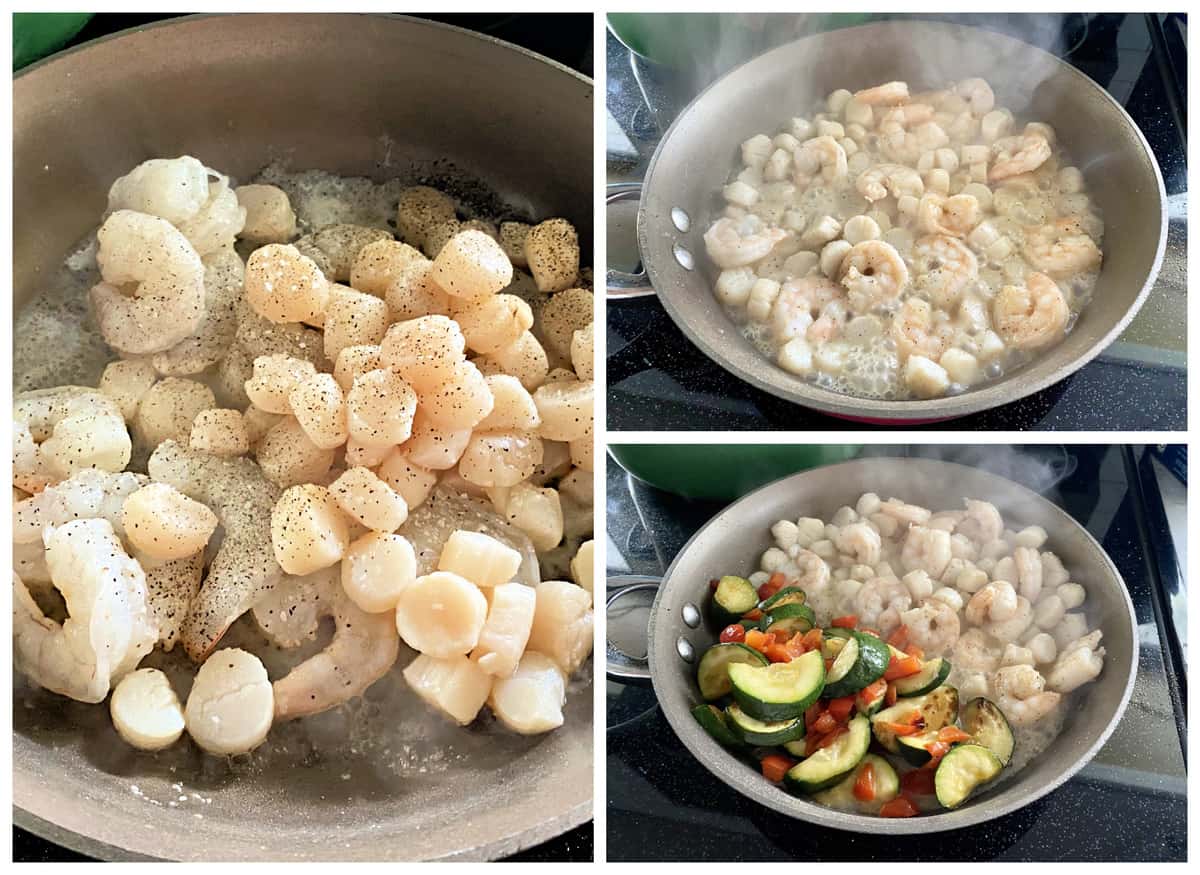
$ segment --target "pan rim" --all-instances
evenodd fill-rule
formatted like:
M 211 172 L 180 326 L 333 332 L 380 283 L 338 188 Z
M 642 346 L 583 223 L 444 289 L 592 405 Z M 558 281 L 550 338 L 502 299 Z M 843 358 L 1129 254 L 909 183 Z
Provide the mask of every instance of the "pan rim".
M 1137 297 L 1113 327 L 1089 346 L 1083 353 L 1056 370 L 1046 371 L 1036 359 L 1013 373 L 1027 378 L 991 384 L 953 396 L 926 400 L 888 401 L 841 394 L 822 389 L 786 373 L 763 356 L 764 367 L 747 368 L 729 361 L 719 346 L 695 335 L 671 295 L 658 293 L 660 286 L 669 287 L 663 274 L 669 267 L 645 256 L 650 250 L 650 232 L 645 195 L 640 202 L 637 220 L 637 240 L 647 276 L 666 312 L 686 338 L 718 366 L 756 388 L 785 401 L 848 420 L 883 420 L 890 424 L 921 424 L 958 418 L 1017 402 L 1067 379 L 1110 347 L 1142 308 L 1160 272 L 1167 244 L 1168 219 L 1167 198 L 1161 168 L 1144 134 L 1125 109 L 1104 87 L 1062 58 L 1017 38 L 985 28 L 918 18 L 900 18 L 868 23 L 838 30 L 858 33 L 894 26 L 983 34 L 990 39 L 1009 42 L 1040 53 L 1103 97 L 1131 132 L 1148 160 L 1157 188 L 1159 211 L 1159 236 L 1154 258 Z M 708 85 L 680 112 L 659 141 L 643 178 L 643 191 L 650 191 L 654 173 L 678 129 L 711 91 L 747 67 L 804 42 L 820 40 L 826 35 L 820 32 L 783 45 L 741 63 Z M 768 379 L 767 373 L 780 379 Z
M 652 684 L 661 709 L 672 729 L 699 764 L 736 792 L 781 815 L 829 828 L 858 833 L 905 835 L 932 833 L 978 825 L 1025 808 L 1067 782 L 1086 766 L 1105 745 L 1124 716 L 1133 691 L 1140 655 L 1136 615 L 1127 587 L 1115 563 L 1089 531 L 1060 506 L 1022 484 L 978 468 L 942 460 L 881 456 L 843 462 L 791 474 L 756 489 L 720 510 L 688 540 L 667 568 L 652 607 L 648 633 L 648 650 Z M 884 818 L 839 811 L 791 795 L 765 781 L 757 780 L 746 786 L 737 779 L 747 771 L 744 764 L 735 759 L 686 714 L 665 705 L 663 693 L 668 688 L 660 662 L 667 649 L 660 650 L 656 638 L 662 600 L 682 559 L 708 531 L 755 504 L 759 494 L 786 482 L 797 481 L 824 469 L 844 469 L 850 479 L 854 470 L 881 462 L 897 462 L 942 470 L 950 476 L 964 471 L 1014 487 L 1027 499 L 1047 509 L 1085 537 L 1086 544 L 1099 556 L 1126 611 L 1122 619 L 1127 623 L 1132 648 L 1121 697 L 1108 725 L 1080 756 L 1051 781 L 997 805 L 995 797 L 959 809 L 912 818 Z

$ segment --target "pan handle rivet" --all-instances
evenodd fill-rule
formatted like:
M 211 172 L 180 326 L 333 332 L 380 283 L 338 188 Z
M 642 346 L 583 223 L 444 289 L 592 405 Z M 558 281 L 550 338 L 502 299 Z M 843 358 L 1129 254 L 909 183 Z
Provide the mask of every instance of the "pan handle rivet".
M 684 210 L 678 207 L 671 208 L 671 218 L 674 225 L 680 232 L 685 233 L 689 231 L 690 227 L 690 217 Z
M 701 620 L 701 615 L 699 610 L 693 603 L 686 603 L 683 607 L 681 613 L 684 623 L 690 628 L 696 629 L 700 624 Z
M 694 662 L 695 658 L 695 652 L 693 647 L 689 641 L 681 635 L 677 640 L 676 644 L 677 652 L 684 661 L 690 663 Z
M 673 253 L 677 261 L 684 269 L 689 271 L 694 269 L 694 258 L 690 252 L 678 243 L 673 246 Z

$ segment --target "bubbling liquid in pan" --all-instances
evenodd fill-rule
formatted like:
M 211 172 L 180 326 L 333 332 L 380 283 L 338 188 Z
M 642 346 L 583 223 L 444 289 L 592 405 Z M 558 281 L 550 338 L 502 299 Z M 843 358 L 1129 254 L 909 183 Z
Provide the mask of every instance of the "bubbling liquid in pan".
M 911 94 L 903 82 L 861 92 L 836 91 L 808 118 L 793 118 L 774 134 L 759 134 L 742 143 L 742 161 L 722 191 L 726 206 L 704 236 L 709 257 L 718 270 L 713 288 L 719 301 L 755 348 L 782 368 L 831 392 L 894 401 L 955 395 L 1002 377 L 1063 340 L 1089 302 L 1100 270 L 1104 222 L 1052 127 L 1038 120 L 1020 125 L 981 80 L 969 80 L 923 94 Z

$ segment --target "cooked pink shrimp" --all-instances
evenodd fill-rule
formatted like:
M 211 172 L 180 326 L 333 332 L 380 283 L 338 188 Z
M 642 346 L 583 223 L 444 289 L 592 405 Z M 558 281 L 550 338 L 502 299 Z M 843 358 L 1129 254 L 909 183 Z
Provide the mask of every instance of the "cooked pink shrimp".
M 777 244 L 788 235 L 781 228 L 766 228 L 758 217 L 750 215 L 738 219 L 723 218 L 716 221 L 703 236 L 708 254 L 716 266 L 723 269 L 747 266 L 765 258 Z
M 847 300 L 851 311 L 857 314 L 863 314 L 883 303 L 897 299 L 902 294 L 909 280 L 908 270 L 903 259 L 894 247 L 884 241 L 869 240 L 855 244 L 843 259 L 839 273 L 839 280 L 848 291 Z
M 996 331 L 1007 345 L 1020 349 L 1039 349 L 1057 342 L 1063 336 L 1069 317 L 1069 308 L 1065 294 L 1053 279 L 1041 273 L 1034 272 L 1027 275 L 1023 286 L 1008 285 L 1002 288 L 993 302 L 993 315 Z
M 807 186 L 814 182 L 819 173 L 826 184 L 835 184 L 846 180 L 848 172 L 848 159 L 844 148 L 831 136 L 820 136 L 805 141 L 792 153 L 795 167 L 794 178 L 798 185 Z
M 948 197 L 933 193 L 926 193 L 920 200 L 917 210 L 918 226 L 922 232 L 956 237 L 965 237 L 981 220 L 981 212 L 978 200 L 973 195 L 961 194 Z
M 1078 217 L 1066 217 L 1027 231 L 1023 251 L 1026 258 L 1033 267 L 1052 277 L 1061 278 L 1098 269 L 1102 260 L 1102 253 L 1094 241 L 1085 231 Z
M 913 252 L 915 283 L 917 290 L 925 294 L 936 307 L 950 311 L 959 304 L 965 290 L 978 277 L 978 264 L 975 254 L 960 240 L 946 235 L 932 235 L 917 240 Z
M 1038 134 L 1024 134 L 998 139 L 992 146 L 993 162 L 989 171 L 989 181 L 993 183 L 1010 177 L 1035 170 L 1051 157 L 1052 149 L 1045 137 Z
M 777 342 L 784 343 L 793 338 L 805 335 L 822 309 L 829 303 L 842 297 L 845 293 L 840 286 L 823 276 L 809 276 L 790 280 L 784 283 L 772 307 L 771 321 L 773 334 Z
M 856 180 L 856 189 L 869 201 L 876 201 L 885 198 L 890 194 L 894 197 L 910 196 L 919 197 L 924 193 L 924 185 L 920 174 L 916 169 L 899 164 L 879 164 L 861 173 Z
M 871 88 L 860 90 L 854 94 L 854 99 L 861 103 L 869 105 L 893 105 L 903 103 L 910 99 L 908 83 L 901 81 L 892 81 Z
M 953 328 L 947 323 L 935 328 L 932 308 L 929 302 L 919 298 L 911 297 L 906 300 L 893 321 L 891 335 L 896 344 L 902 362 L 912 355 L 920 355 L 937 362 L 948 347 L 953 335 Z

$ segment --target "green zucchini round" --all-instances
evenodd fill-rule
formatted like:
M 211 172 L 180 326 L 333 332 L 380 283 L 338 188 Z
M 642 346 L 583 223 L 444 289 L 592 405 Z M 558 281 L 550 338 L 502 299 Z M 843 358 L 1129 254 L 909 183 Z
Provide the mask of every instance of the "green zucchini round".
M 728 670 L 733 696 L 742 709 L 751 716 L 763 721 L 773 722 L 798 717 L 820 697 L 824 684 L 824 664 L 819 651 L 812 650 L 791 661 L 761 666 L 739 663 L 729 664 Z
M 932 691 L 944 683 L 953 669 L 950 661 L 941 657 L 936 658 L 923 662 L 921 670 L 915 674 L 894 681 L 898 697 L 913 697 L 923 695 Z
M 793 603 L 787 603 L 776 607 L 760 621 L 760 629 L 765 632 L 780 633 L 789 637 L 798 633 L 803 634 L 812 629 L 815 623 L 815 614 L 808 605 Z
M 767 722 L 758 720 L 745 713 L 737 704 L 731 704 L 726 710 L 725 715 L 729 730 L 739 736 L 742 741 L 749 745 L 759 747 L 770 747 L 782 745 L 796 740 L 804 736 L 806 729 L 804 719 L 799 717 L 781 721 Z
M 982 745 L 968 743 L 959 745 L 950 750 L 938 764 L 934 779 L 935 794 L 940 804 L 947 809 L 956 808 L 981 786 L 996 778 L 1003 769 L 1003 765 L 995 753 Z
M 728 747 L 736 747 L 740 745 L 740 740 L 727 725 L 724 713 L 715 706 L 707 704 L 701 704 L 692 709 L 692 715 L 707 733 L 723 746 Z
M 1014 734 L 1005 716 L 997 705 L 985 698 L 980 697 L 972 700 L 963 708 L 962 724 L 964 731 L 971 735 L 975 742 L 989 748 L 999 759 L 1006 767 L 1011 761 L 1015 745 Z
M 727 667 L 734 662 L 760 666 L 769 665 L 767 658 L 757 651 L 744 644 L 735 642 L 718 643 L 707 649 L 701 658 L 697 670 L 697 680 L 701 695 L 708 701 L 713 701 L 729 694 L 732 690 Z
M 817 751 L 787 772 L 784 779 L 785 787 L 796 794 L 812 794 L 837 784 L 853 771 L 867 753 L 872 738 L 868 718 L 857 714 L 849 723 L 847 732 L 841 736 L 830 746 Z
M 856 693 L 877 680 L 886 672 L 890 659 L 890 654 L 886 644 L 876 637 L 863 633 L 853 631 L 830 671 L 831 680 L 827 680 L 826 688 L 823 694 L 826 698 L 837 698 Z M 849 661 L 850 657 L 846 650 L 851 649 L 850 641 L 855 641 L 853 661 L 847 666 L 839 666 L 840 662 Z
M 730 575 L 721 577 L 711 599 L 710 610 L 713 622 L 718 629 L 737 623 L 744 614 L 756 608 L 758 603 L 757 591 L 748 579 Z
M 806 604 L 806 593 L 798 587 L 788 586 L 781 589 L 773 595 L 761 602 L 757 607 L 765 613 L 769 613 L 774 607 L 781 607 L 786 604 Z

